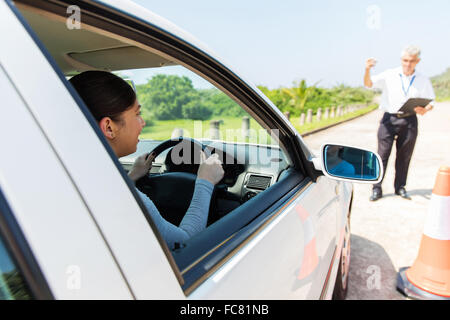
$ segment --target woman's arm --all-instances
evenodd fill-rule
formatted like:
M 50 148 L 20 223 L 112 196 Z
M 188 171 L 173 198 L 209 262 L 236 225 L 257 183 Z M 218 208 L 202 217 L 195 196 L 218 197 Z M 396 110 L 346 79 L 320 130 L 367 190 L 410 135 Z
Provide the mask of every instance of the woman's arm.
M 189 207 L 184 217 L 181 222 L 179 227 L 187 232 L 190 237 L 196 234 L 205 229 L 207 222 L 210 204 L 211 197 L 214 187 L 212 183 L 203 179 L 197 178 L 194 193 Z
M 137 190 L 140 196 L 148 210 L 152 219 L 155 223 L 162 236 L 168 244 L 169 248 L 173 248 L 175 243 L 180 243 L 184 242 L 191 237 L 205 229 L 208 217 L 211 197 L 213 191 L 214 185 L 208 181 L 197 178 L 195 185 L 194 193 L 189 207 L 184 217 L 181 222 L 179 228 L 163 218 L 154 204 L 146 195 Z
M 224 172 L 221 162 L 216 153 L 206 159 L 205 153 L 201 152 L 201 163 L 197 175 L 193 196 L 189 207 L 178 228 L 163 218 L 154 204 L 147 196 L 136 189 L 147 208 L 153 221 L 154 221 L 163 237 L 171 249 L 175 243 L 182 243 L 194 235 L 205 229 L 208 217 L 211 197 L 215 185 L 223 178 Z M 142 156 L 137 159 L 140 159 L 139 163 L 135 163 L 135 168 L 144 168 L 141 170 L 134 170 L 139 173 L 138 178 L 148 171 L 147 166 L 151 165 L 151 161 Z M 148 157 L 154 157 L 154 154 Z

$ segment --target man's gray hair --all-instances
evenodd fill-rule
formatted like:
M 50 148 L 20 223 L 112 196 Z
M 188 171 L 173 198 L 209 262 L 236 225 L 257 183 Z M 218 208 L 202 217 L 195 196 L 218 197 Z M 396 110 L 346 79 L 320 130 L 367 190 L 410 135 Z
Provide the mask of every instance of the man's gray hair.
M 420 47 L 413 45 L 409 45 L 403 49 L 401 53 L 401 57 L 402 57 L 406 54 L 413 56 L 417 56 L 417 58 L 420 58 L 421 51 Z

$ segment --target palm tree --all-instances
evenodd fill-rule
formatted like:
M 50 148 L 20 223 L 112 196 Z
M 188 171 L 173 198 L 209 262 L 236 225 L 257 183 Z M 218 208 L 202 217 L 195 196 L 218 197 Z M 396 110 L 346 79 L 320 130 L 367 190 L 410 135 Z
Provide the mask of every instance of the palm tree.
M 299 82 L 294 81 L 294 86 L 291 88 L 282 88 L 282 94 L 290 98 L 289 104 L 295 109 L 300 110 L 300 114 L 303 111 L 306 103 L 313 93 L 318 82 L 312 86 L 308 87 L 304 79 Z

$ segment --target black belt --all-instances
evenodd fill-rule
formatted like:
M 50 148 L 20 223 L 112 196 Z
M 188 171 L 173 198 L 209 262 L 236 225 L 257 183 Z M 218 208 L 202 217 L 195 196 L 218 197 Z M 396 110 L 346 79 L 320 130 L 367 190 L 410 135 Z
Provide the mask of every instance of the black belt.
M 413 116 L 416 114 L 414 113 L 389 113 L 389 115 L 394 116 L 398 118 L 404 118 L 408 117 Z

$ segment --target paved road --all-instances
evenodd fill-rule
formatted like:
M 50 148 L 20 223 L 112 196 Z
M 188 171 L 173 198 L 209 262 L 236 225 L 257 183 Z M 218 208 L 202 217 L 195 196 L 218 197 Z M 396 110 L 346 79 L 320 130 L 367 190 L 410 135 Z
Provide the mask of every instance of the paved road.
M 349 287 L 347 299 L 406 299 L 395 290 L 398 268 L 411 265 L 416 258 L 419 248 L 427 211 L 438 168 L 443 165 L 450 165 L 450 103 L 437 103 L 434 110 L 419 118 L 419 134 L 411 162 L 406 189 L 413 199 L 409 201 L 394 195 L 394 164 L 395 146 L 392 151 L 383 185 L 383 198 L 375 202 L 370 202 L 371 185 L 354 184 L 354 197 L 351 221 L 351 264 L 349 278 Z M 307 144 L 314 150 L 318 150 L 323 142 L 340 142 L 376 150 L 376 133 L 382 113 L 378 110 L 362 117 L 304 138 Z

